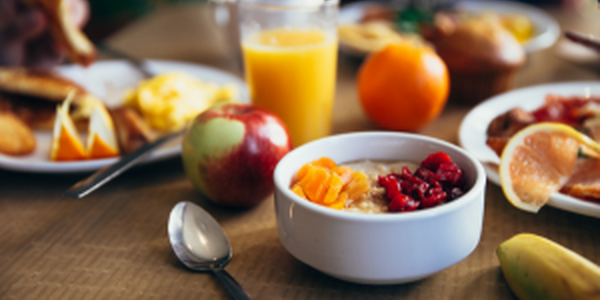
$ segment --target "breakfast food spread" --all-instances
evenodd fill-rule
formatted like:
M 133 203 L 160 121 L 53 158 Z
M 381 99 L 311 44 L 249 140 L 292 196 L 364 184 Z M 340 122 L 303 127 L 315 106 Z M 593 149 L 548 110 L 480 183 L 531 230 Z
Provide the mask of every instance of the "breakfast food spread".
M 321 205 L 340 210 L 367 213 L 405 212 L 437 206 L 460 197 L 465 191 L 463 172 L 451 159 L 448 155 L 442 152 L 438 152 L 430 155 L 419 164 L 411 162 L 393 161 L 375 161 L 363 160 L 350 162 L 338 165 L 329 158 L 324 157 L 306 164 L 298 171 L 291 186 L 293 192 L 303 198 Z

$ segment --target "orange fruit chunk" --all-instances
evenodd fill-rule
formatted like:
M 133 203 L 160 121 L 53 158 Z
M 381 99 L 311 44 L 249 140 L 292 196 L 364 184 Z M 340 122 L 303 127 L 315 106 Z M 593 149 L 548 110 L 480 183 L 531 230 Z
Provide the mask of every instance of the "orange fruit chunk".
M 69 114 L 69 109 L 75 93 L 71 93 L 63 103 L 57 107 L 56 117 L 53 130 L 51 146 L 50 159 L 53 161 L 61 161 L 80 160 L 86 158 L 86 154 L 82 143 L 76 128 Z
M 428 47 L 408 41 L 403 41 L 389 44 L 384 48 L 374 53 L 364 61 L 358 73 L 357 82 L 359 96 L 363 109 L 372 121 L 383 128 L 394 130 L 405 130 L 409 131 L 421 128 L 437 118 L 445 106 L 449 92 L 449 75 L 446 65 L 438 55 Z
M 502 189 L 509 202 L 516 207 L 529 212 L 536 212 L 547 203 L 552 193 L 559 191 L 561 187 L 565 185 L 574 168 L 580 146 L 584 145 L 600 153 L 600 145 L 588 137 L 567 125 L 556 123 L 543 122 L 528 126 L 513 136 L 506 145 L 501 156 L 499 171 Z
M 297 183 L 293 185 L 292 190 L 294 193 L 301 197 L 305 199 L 308 199 L 302 188 L 299 184 L 300 183 Z
M 332 167 L 332 172 L 339 176 L 341 178 L 343 185 L 344 185 L 348 184 L 353 177 L 354 171 L 352 168 L 344 166 L 337 166 L 333 168 Z
M 354 199 L 352 200 L 358 199 L 361 195 L 366 193 L 370 190 L 370 186 L 367 175 L 363 171 L 359 171 L 354 173 L 351 181 L 344 187 L 343 192 L 347 194 L 349 199 Z
M 93 139 L 91 143 L 92 147 L 88 150 L 88 158 L 92 159 L 107 158 L 117 156 L 119 153 L 115 148 L 109 145 L 102 139 L 97 134 L 93 134 Z
M 340 210 L 346 207 L 349 200 L 354 200 L 370 190 L 370 185 L 367 176 L 362 172 L 355 172 L 352 168 L 344 166 L 339 166 L 331 159 L 323 157 L 302 166 L 296 175 L 296 179 L 291 188 L 293 192 L 303 198 L 328 207 Z
M 64 161 L 81 160 L 86 158 L 85 151 L 82 144 L 79 140 L 78 136 L 72 135 L 74 134 L 65 128 L 62 128 L 57 138 L 53 138 L 57 147 L 52 146 L 53 150 L 51 153 L 51 160 L 56 161 Z
M 310 200 L 318 203 L 322 202 L 324 198 L 328 188 L 327 184 L 331 176 L 327 170 L 321 167 L 310 165 L 306 174 L 300 182 L 300 186 L 301 186 L 304 192 Z
M 322 202 L 327 205 L 328 205 L 336 201 L 343 186 L 343 182 L 342 180 L 337 174 L 333 173 L 330 178 L 328 185 L 327 193 L 326 193 L 324 198 Z
M 117 140 L 115 128 L 111 117 L 103 103 L 98 100 L 94 100 L 91 102 L 92 108 L 88 129 L 87 152 L 87 156 L 89 159 L 93 159 L 113 157 L 119 155 L 119 146 Z

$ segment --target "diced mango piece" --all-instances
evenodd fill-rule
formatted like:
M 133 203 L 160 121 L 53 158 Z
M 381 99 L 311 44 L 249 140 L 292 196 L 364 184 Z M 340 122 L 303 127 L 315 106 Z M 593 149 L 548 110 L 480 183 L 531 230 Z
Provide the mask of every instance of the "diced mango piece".
M 337 164 L 331 159 L 326 157 L 322 157 L 310 163 L 314 165 L 314 166 L 318 166 L 329 170 L 333 169 Z
M 301 181 L 307 174 L 309 167 L 312 166 L 321 167 L 330 170 L 336 167 L 336 163 L 332 160 L 326 157 L 322 157 L 318 159 L 310 162 L 302 166 L 299 171 L 298 171 L 296 176 L 298 181 Z
M 336 201 L 328 205 L 328 207 L 339 210 L 341 210 L 346 207 L 346 203 L 348 199 L 348 197 L 347 193 L 342 192 L 338 197 L 338 199 L 336 199 Z
M 343 183 L 341 178 L 336 174 L 332 173 L 329 181 L 328 186 L 327 192 L 323 200 L 323 204 L 327 205 L 336 201 L 340 192 L 343 187 Z
M 326 169 L 319 167 L 314 166 L 310 166 L 307 173 L 304 177 L 299 183 L 307 197 L 313 202 L 322 203 L 325 195 L 327 191 L 327 184 L 331 175 L 329 173 Z
M 336 174 L 342 179 L 343 185 L 345 185 L 349 183 L 353 177 L 354 171 L 352 168 L 340 165 L 333 168 L 332 167 L 332 172 Z
M 351 181 L 344 187 L 343 192 L 347 193 L 349 199 L 354 200 L 358 199 L 359 197 L 366 193 L 370 190 L 370 186 L 367 175 L 363 171 L 359 171 L 354 173 Z
M 337 166 L 334 161 L 326 157 L 323 157 L 303 165 L 297 173 L 291 188 L 294 193 L 313 202 L 332 208 L 340 210 L 346 207 L 348 200 L 354 200 L 370 190 L 370 184 L 367 176 L 363 171 L 355 172 L 351 167 L 341 166 Z
M 297 184 L 294 184 L 291 190 L 296 194 L 301 197 L 305 199 L 308 199 L 299 183 L 295 183 Z

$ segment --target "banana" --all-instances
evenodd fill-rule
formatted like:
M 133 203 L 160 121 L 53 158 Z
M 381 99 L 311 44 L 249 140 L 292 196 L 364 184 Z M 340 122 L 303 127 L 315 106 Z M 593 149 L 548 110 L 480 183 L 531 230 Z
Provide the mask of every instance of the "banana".
M 600 299 L 600 267 L 574 252 L 548 239 L 532 234 L 519 234 L 499 245 L 497 253 L 504 276 L 509 286 L 517 297 L 521 300 L 577 300 Z

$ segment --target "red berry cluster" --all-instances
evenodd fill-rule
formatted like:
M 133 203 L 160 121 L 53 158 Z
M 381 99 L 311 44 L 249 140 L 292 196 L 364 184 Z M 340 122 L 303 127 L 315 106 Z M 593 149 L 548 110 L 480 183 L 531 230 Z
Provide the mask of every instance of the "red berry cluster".
M 401 174 L 394 173 L 378 177 L 378 183 L 385 188 L 386 196 L 389 201 L 388 208 L 390 212 L 402 212 L 431 207 L 460 197 L 464 192 L 464 185 L 463 172 L 451 159 L 445 152 L 438 152 L 430 155 L 424 160 L 414 174 L 406 167 L 403 168 Z

